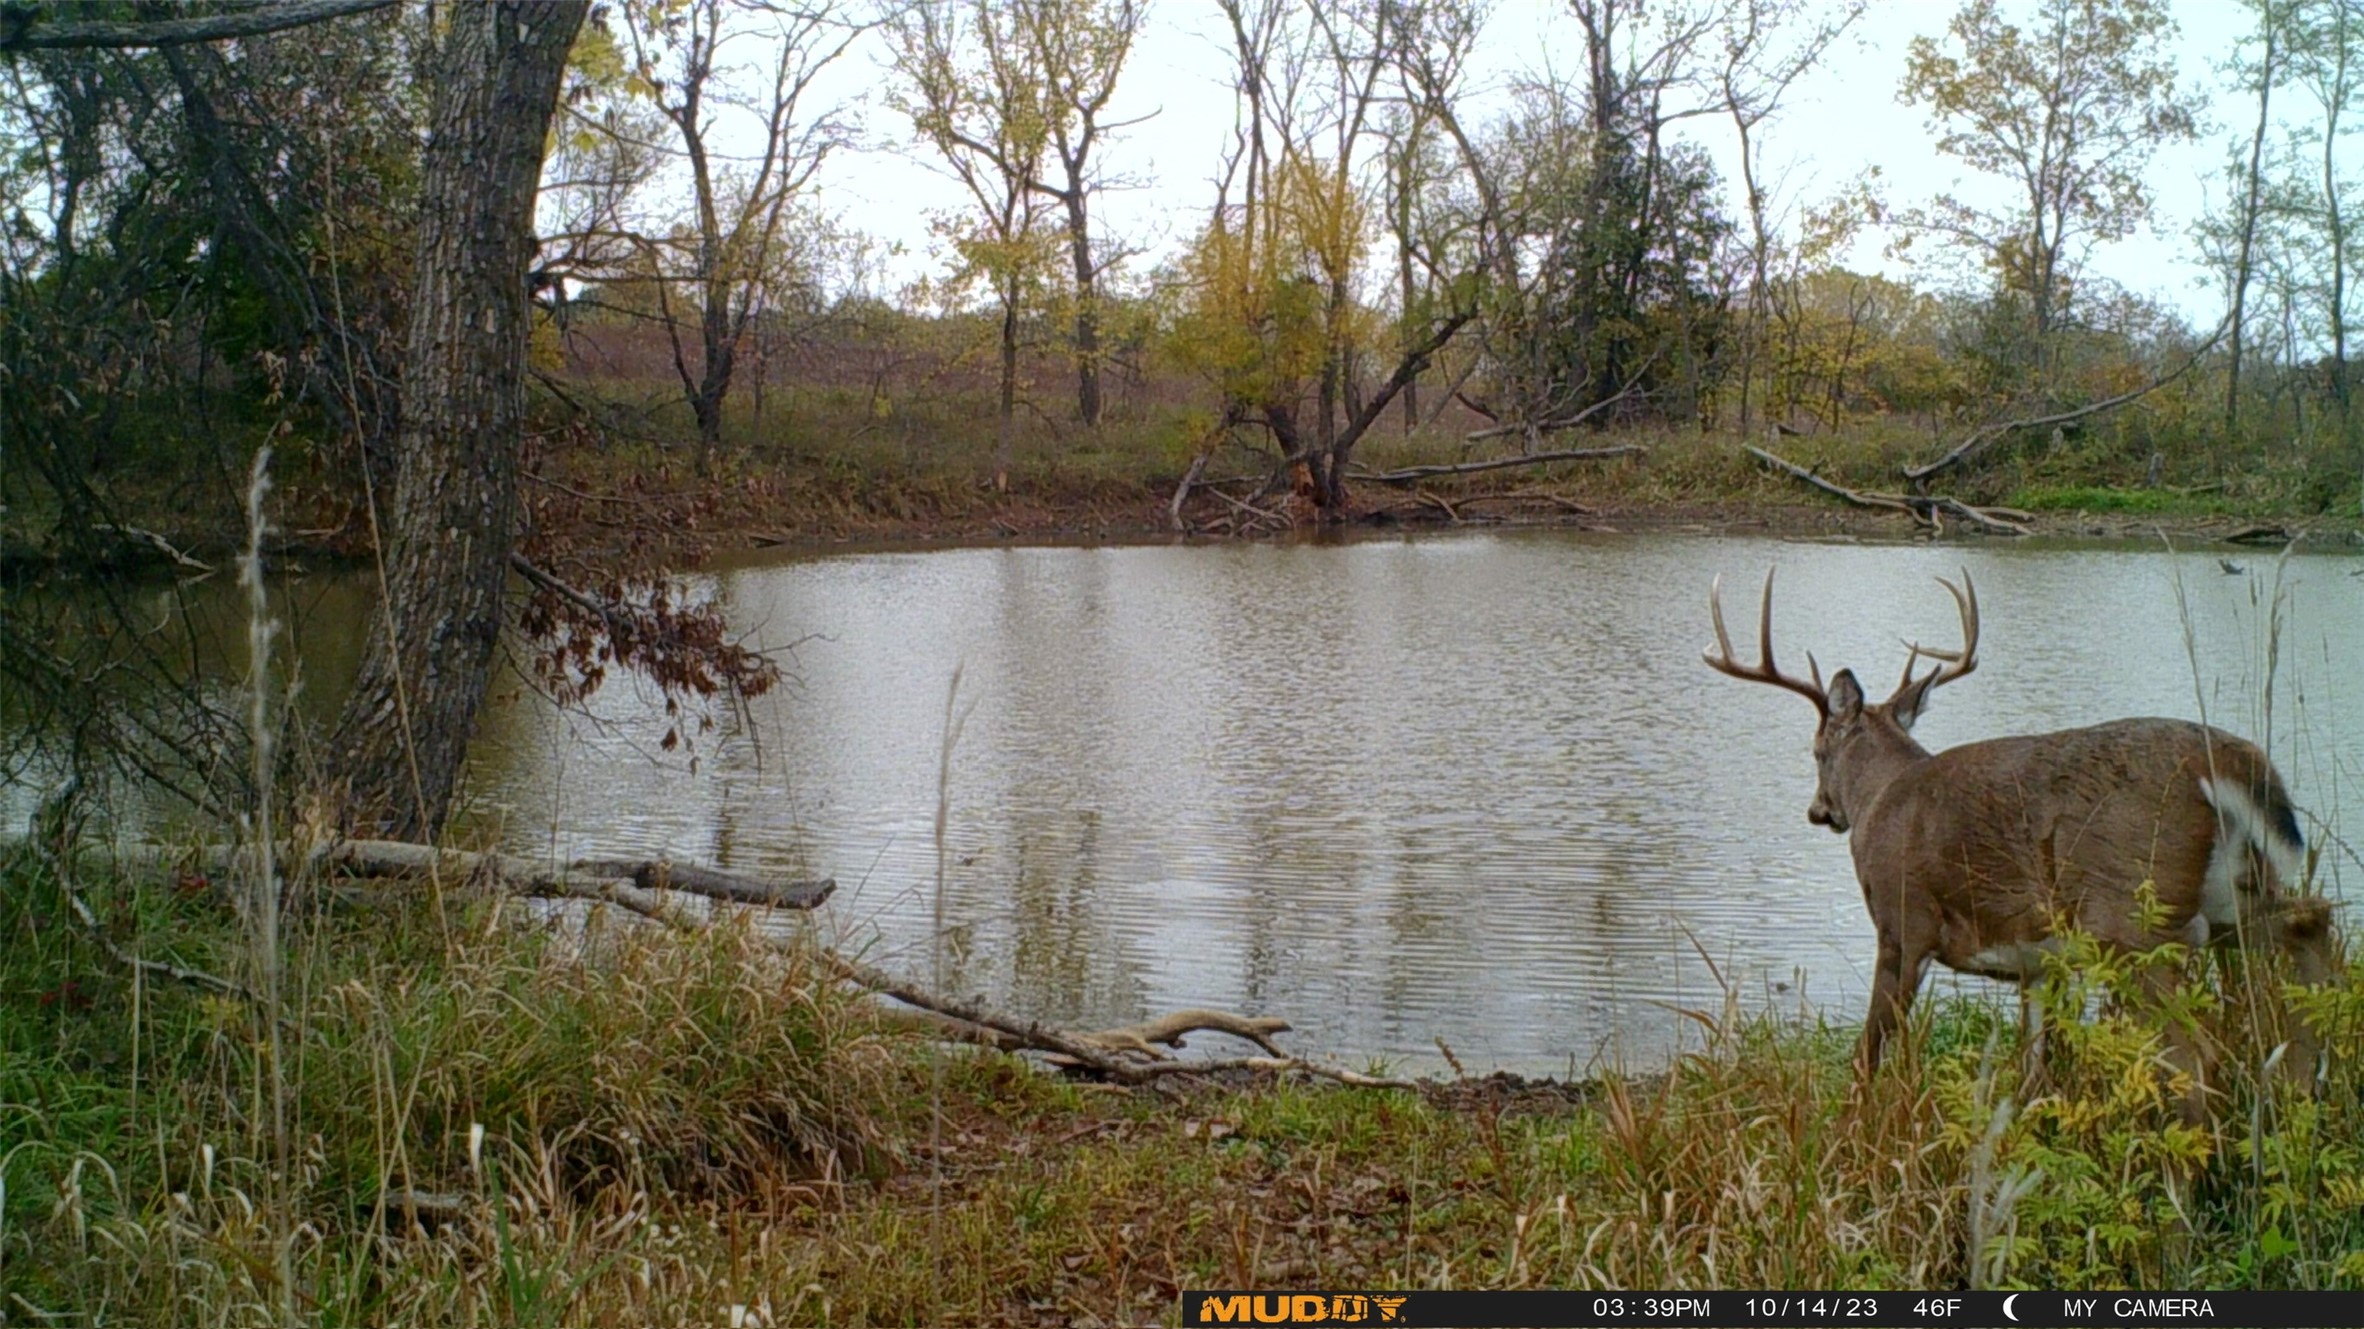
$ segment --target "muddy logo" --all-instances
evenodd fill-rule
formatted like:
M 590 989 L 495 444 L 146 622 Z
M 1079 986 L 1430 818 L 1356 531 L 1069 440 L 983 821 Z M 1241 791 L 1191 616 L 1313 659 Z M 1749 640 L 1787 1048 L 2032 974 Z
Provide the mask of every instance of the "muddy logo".
M 1400 1322 L 1398 1316 L 1408 1298 L 1402 1295 L 1201 1293 L 1194 1323 L 1204 1325 L 1380 1325 Z

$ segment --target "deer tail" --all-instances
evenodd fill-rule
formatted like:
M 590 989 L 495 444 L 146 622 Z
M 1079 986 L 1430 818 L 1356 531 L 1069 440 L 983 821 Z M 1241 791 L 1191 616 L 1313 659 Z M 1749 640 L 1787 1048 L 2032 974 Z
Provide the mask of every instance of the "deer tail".
M 2305 842 L 2293 804 L 2280 778 L 2269 769 L 2253 784 L 2230 779 L 2203 779 L 2200 792 L 2217 812 L 2221 835 L 2219 856 L 2254 851 L 2270 868 L 2279 885 L 2295 888 L 2304 881 Z

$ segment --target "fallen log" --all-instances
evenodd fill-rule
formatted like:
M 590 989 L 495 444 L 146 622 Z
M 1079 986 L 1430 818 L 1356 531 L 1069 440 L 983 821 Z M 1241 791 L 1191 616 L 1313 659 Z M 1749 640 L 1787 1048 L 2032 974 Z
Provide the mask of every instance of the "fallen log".
M 825 901 L 834 890 L 834 880 L 802 881 L 769 881 L 703 867 L 660 860 L 643 861 L 587 859 L 571 863 L 569 871 L 600 878 L 629 878 L 642 889 L 652 891 L 677 891 L 731 903 L 779 908 L 812 909 Z
M 2224 543 L 2255 545 L 2277 545 L 2291 543 L 2294 538 L 2287 529 L 2279 525 L 2252 525 L 2217 538 Z
M 1269 1039 L 1290 1027 L 1277 1017 L 1250 1017 L 1192 1008 L 1140 1025 L 1078 1034 L 1000 1013 L 973 1002 L 956 1000 L 928 992 L 873 967 L 821 947 L 816 954 L 835 977 L 908 1006 L 890 1019 L 934 1036 L 1010 1051 L 1031 1050 L 1047 1053 L 1059 1064 L 1086 1069 L 1119 1083 L 1138 1084 L 1172 1076 L 1242 1070 L 1270 1073 L 1296 1071 L 1358 1087 L 1417 1089 L 1413 1081 L 1374 1076 L 1281 1053 Z M 1182 1035 L 1202 1029 L 1232 1034 L 1253 1041 L 1272 1056 L 1183 1062 L 1151 1046 L 1162 1041 L 1179 1048 Z M 698 931 L 704 924 L 674 908 L 611 882 L 578 896 L 607 902 L 678 931 Z
M 1061 1030 L 928 992 L 823 947 L 815 951 L 833 977 L 904 1004 L 896 1021 L 935 1036 L 1004 1050 L 1045 1052 L 1054 1064 L 1087 1070 L 1119 1083 L 1138 1084 L 1165 1077 L 1242 1070 L 1270 1073 L 1299 1072 L 1359 1087 L 1414 1089 L 1412 1081 L 1378 1077 L 1289 1055 L 1271 1040 L 1291 1027 L 1284 1019 L 1189 1007 L 1136 1025 L 1086 1032 Z M 292 848 L 279 857 L 285 871 L 340 871 L 367 876 L 445 875 L 459 881 L 487 876 L 519 894 L 607 904 L 679 932 L 697 932 L 712 920 L 681 908 L 671 896 L 685 894 L 729 902 L 800 908 L 816 907 L 834 891 L 834 881 L 773 883 L 659 860 L 579 860 L 563 869 L 512 854 L 453 850 L 406 842 L 351 840 L 321 843 L 302 853 Z M 117 852 L 118 863 L 178 871 L 191 867 L 225 874 L 252 871 L 252 852 L 237 846 L 133 846 Z M 1265 1056 L 1185 1061 L 1171 1056 L 1189 1033 L 1220 1032 L 1254 1043 Z M 210 987 L 222 980 L 174 971 L 170 976 Z M 434 1202 L 412 1199 L 411 1208 L 432 1209 Z M 757 932 L 767 943 L 786 944 L 786 940 Z
M 1949 496 L 1914 495 L 1854 490 L 1824 478 L 1807 468 L 1752 445 L 1744 445 L 1744 450 L 1763 465 L 1786 474 L 1821 491 L 1858 506 L 1899 511 L 1942 533 L 1941 515 L 1950 515 L 1991 533 L 2025 536 L 2030 533 L 2025 523 L 2033 519 L 2031 514 L 2008 508 L 1981 508 Z
M 645 891 L 689 894 L 727 903 L 809 910 L 826 901 L 834 891 L 834 881 L 772 881 L 664 860 L 582 859 L 564 867 L 519 855 L 497 852 L 472 852 L 397 841 L 341 840 L 319 843 L 301 856 L 304 870 L 376 877 L 438 876 L 463 881 L 487 874 L 521 895 L 566 896 L 623 882 Z M 252 853 L 243 847 L 201 846 L 193 849 L 168 846 L 131 846 L 118 853 L 126 862 L 147 867 L 199 867 L 211 872 L 250 872 Z M 283 852 L 284 871 L 295 872 L 296 854 Z
M 1592 461 L 1645 454 L 1647 449 L 1640 445 L 1628 444 L 1597 448 L 1561 450 L 1478 462 L 1416 466 L 1385 472 L 1357 474 L 1352 478 L 1393 485 L 1406 485 L 1432 477 L 1467 474 L 1567 461 Z

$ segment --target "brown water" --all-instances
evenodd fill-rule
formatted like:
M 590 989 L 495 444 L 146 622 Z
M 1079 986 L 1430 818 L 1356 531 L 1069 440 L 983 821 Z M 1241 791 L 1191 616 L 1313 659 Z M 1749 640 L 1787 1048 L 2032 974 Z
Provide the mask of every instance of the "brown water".
M 1930 578 L 1967 564 L 1982 593 L 1984 669 L 1938 696 L 1919 734 L 1932 747 L 2131 714 L 2197 715 L 2268 742 L 2303 806 L 2364 839 L 2364 561 L 2345 556 L 2290 560 L 2270 730 L 2263 709 L 2272 558 L 2240 555 L 2249 572 L 2228 576 L 2212 552 L 1811 544 L 1732 538 L 1510 533 L 1332 544 L 990 549 L 852 555 L 742 566 L 711 578 L 735 619 L 778 641 L 817 631 L 794 655 L 798 683 L 754 706 L 754 744 L 732 718 L 690 758 L 656 753 L 648 698 L 624 684 L 598 698 L 599 728 L 522 699 L 494 715 L 476 752 L 472 815 L 523 848 L 665 854 L 840 882 L 820 922 L 891 970 L 930 975 L 937 861 L 932 831 L 949 680 L 962 671 L 943 898 L 945 986 L 1038 1019 L 1100 1027 L 1196 1004 L 1288 1017 L 1297 1049 L 1429 1067 L 1442 1040 L 1466 1065 L 1542 1072 L 1661 1059 L 1688 1026 L 1676 1010 L 1773 1005 L 1859 1019 L 1874 946 L 1843 840 L 1809 825 L 1811 709 L 1791 695 L 1722 678 L 1700 665 L 1708 581 L 1722 571 L 1744 652 L 1762 569 L 1780 564 L 1777 634 L 1793 663 L 1853 664 L 1882 693 L 1903 660 L 1899 640 L 1955 641 L 1954 606 Z M 2357 878 L 2356 862 L 2332 854 L 2333 890 Z
M 1741 651 L 1751 651 L 1756 584 L 1768 562 L 1780 565 L 1777 632 L 1789 664 L 1853 665 L 1881 693 L 1903 660 L 1900 639 L 1955 641 L 1953 603 L 1930 579 L 1968 565 L 1985 608 L 1980 672 L 1938 694 L 1917 734 L 1932 747 L 2135 714 L 2200 716 L 2268 743 L 2303 807 L 2357 843 L 2364 829 L 2364 558 L 2314 555 L 2287 562 L 2270 726 L 2264 704 L 2274 558 L 2240 553 L 2241 576 L 2221 571 L 2217 554 L 2006 544 L 1935 547 L 1532 531 L 1322 544 L 978 549 L 849 555 L 745 564 L 701 579 L 738 622 L 775 644 L 816 632 L 792 656 L 797 680 L 679 752 L 662 753 L 656 702 L 628 678 L 608 685 L 590 722 L 502 686 L 474 752 L 465 820 L 528 852 L 652 854 L 841 883 L 814 922 L 888 969 L 968 995 L 1043 1021 L 1102 1027 L 1194 1005 L 1287 1017 L 1297 1050 L 1430 1069 L 1441 1039 L 1467 1067 L 1562 1073 L 1611 1057 L 1646 1066 L 1698 1032 L 1677 1010 L 1770 1006 L 1859 1020 L 1874 946 L 1843 840 L 1809 824 L 1811 708 L 1791 695 L 1726 679 L 1702 666 L 1708 582 L 1722 572 Z M 326 704 L 351 670 L 367 585 L 312 576 L 286 593 L 315 701 Z M 942 956 L 936 955 L 934 819 L 948 686 L 957 667 L 964 726 L 951 756 Z M 223 589 L 188 596 L 194 635 L 234 652 L 242 631 Z M 2335 895 L 2364 877 L 2353 853 L 2334 845 L 2323 870 Z M 32 794 L 24 782 L 0 793 L 6 824 L 21 827 Z

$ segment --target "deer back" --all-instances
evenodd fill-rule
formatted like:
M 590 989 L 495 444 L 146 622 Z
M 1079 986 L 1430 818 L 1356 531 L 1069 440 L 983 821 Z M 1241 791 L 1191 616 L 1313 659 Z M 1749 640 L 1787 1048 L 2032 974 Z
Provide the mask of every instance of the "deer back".
M 1951 967 L 2003 977 L 2026 977 L 2039 945 L 2064 921 L 2108 944 L 2140 947 L 2178 939 L 2205 940 L 2209 928 L 2234 926 L 2244 895 L 2271 895 L 2280 879 L 2294 878 L 2300 839 L 2287 794 L 2263 752 L 2245 740 L 2200 724 L 2169 719 L 2128 719 L 2084 728 L 1975 742 L 1927 757 L 1899 772 L 1873 799 L 1853 829 L 1851 849 L 1875 924 L 1919 935 Z M 2146 927 L 2136 898 L 2147 881 L 2158 903 L 2158 923 Z

